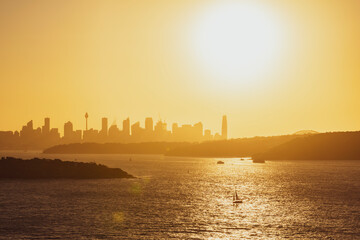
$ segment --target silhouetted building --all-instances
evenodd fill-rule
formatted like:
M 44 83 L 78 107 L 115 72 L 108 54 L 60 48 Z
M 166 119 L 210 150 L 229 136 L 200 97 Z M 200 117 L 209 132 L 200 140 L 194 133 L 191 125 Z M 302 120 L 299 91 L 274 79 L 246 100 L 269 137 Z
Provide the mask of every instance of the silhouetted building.
M 84 142 L 99 142 L 99 135 L 98 130 L 94 130 L 93 128 L 90 129 L 83 132 L 83 138 Z
M 14 134 L 12 131 L 0 131 L 0 146 L 4 149 L 9 149 L 16 148 L 16 145 L 19 144 L 19 132 L 16 131 Z
M 73 129 L 73 125 L 69 120 L 68 122 L 64 124 L 64 133 L 63 142 L 66 143 L 76 143 L 81 142 L 82 138 L 82 132 L 83 131 L 79 130 L 74 131 Z
M 207 129 L 204 131 L 204 140 L 208 141 L 211 140 L 212 140 L 213 136 L 211 134 L 211 130 Z
M 171 141 L 171 132 L 167 130 L 167 125 L 166 123 L 159 120 L 156 124 L 154 128 L 154 140 L 157 141 Z
M 222 119 L 222 131 L 221 135 L 223 139 L 227 139 L 227 118 L 225 114 Z
M 130 125 L 130 118 L 123 120 L 123 129 L 120 131 L 115 122 L 108 129 L 108 118 L 102 118 L 102 126 L 100 131 L 93 129 L 88 129 L 88 113 L 85 114 L 86 122 L 86 130 L 74 130 L 73 124 L 69 121 L 64 124 L 64 136 L 60 139 L 60 134 L 57 128 L 50 128 L 50 118 L 45 118 L 43 127 L 34 129 L 32 120 L 22 127 L 21 132 L 4 131 L 0 131 L 0 149 L 9 149 L 13 148 L 28 149 L 43 149 L 55 145 L 65 143 L 90 142 L 121 142 L 125 143 L 136 142 L 154 142 L 158 141 L 179 142 L 197 142 L 223 139 L 227 139 L 227 120 L 224 114 L 222 121 L 222 134 L 211 135 L 211 130 L 203 130 L 203 124 L 199 122 L 193 125 L 189 124 L 185 124 L 180 126 L 176 123 L 172 124 L 172 131 L 167 131 L 167 124 L 160 120 L 154 126 L 153 119 L 149 117 L 145 119 L 145 128 L 140 127 L 140 121 Z
M 128 118 L 125 120 L 123 120 L 123 134 L 126 136 L 130 136 L 130 119 Z
M 179 127 L 177 123 L 172 124 L 172 139 L 173 141 L 190 142 L 203 141 L 203 126 L 201 122 L 199 122 L 192 126 L 191 124 L 185 124 L 180 127 Z
M 78 143 L 82 141 L 82 130 L 76 130 L 75 132 L 74 130 L 74 134 L 73 141 Z
M 50 131 L 49 137 L 48 141 L 49 139 L 49 146 L 58 144 L 58 143 L 60 140 L 60 134 L 58 130 L 58 128 L 52 128 Z
M 27 127 L 29 130 L 33 130 L 33 121 L 32 120 L 27 123 Z
M 153 132 L 153 119 L 150 117 L 149 117 L 145 119 L 145 130 L 148 132 Z
M 28 142 L 34 141 L 35 137 L 35 135 L 33 127 L 33 121 L 31 120 L 24 126 L 23 126 L 21 131 L 20 132 L 20 136 L 22 140 L 27 146 Z
M 108 131 L 108 137 L 110 142 L 119 142 L 120 140 L 121 133 L 116 124 L 111 125 Z
M 48 135 L 50 132 L 50 118 L 45 118 L 44 121 L 44 126 L 42 128 L 42 133 L 46 135 Z
M 131 125 L 131 131 L 132 141 L 135 142 L 141 142 L 144 136 L 145 131 L 146 130 L 140 127 L 140 122 L 137 122 Z
M 64 124 L 64 138 L 66 139 L 70 139 L 68 140 L 72 139 L 74 133 L 73 129 L 73 125 L 69 120 L 68 122 Z
M 157 122 L 155 126 L 154 131 L 157 136 L 161 136 L 165 135 L 165 134 L 167 130 L 166 123 L 163 123 L 161 120 Z
M 193 136 L 196 141 L 200 141 L 204 139 L 202 139 L 203 137 L 203 124 L 200 122 L 196 123 L 193 127 L 194 133 L 193 132 L 194 136 Z
M 108 134 L 108 119 L 106 118 L 102 118 L 102 125 L 101 134 L 104 135 L 102 136 L 106 138 Z

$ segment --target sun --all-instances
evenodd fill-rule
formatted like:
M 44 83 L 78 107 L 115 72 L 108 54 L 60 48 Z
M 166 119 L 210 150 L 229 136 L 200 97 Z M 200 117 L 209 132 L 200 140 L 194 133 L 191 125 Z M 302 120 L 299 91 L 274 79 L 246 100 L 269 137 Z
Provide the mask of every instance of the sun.
M 233 3 L 220 3 L 204 9 L 198 16 L 192 28 L 192 51 L 195 56 L 196 62 L 200 65 L 202 70 L 208 74 L 224 83 L 231 83 L 230 85 L 241 82 L 251 82 L 255 79 L 265 75 L 272 67 L 274 62 L 281 52 L 282 41 L 281 36 L 281 27 L 273 13 L 264 6 L 251 3 L 231 2 Z

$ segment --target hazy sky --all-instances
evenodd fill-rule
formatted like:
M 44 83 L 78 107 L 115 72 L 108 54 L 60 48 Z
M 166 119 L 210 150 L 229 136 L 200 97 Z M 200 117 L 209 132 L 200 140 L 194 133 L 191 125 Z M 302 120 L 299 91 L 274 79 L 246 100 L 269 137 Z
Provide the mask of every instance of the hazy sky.
M 84 113 L 89 112 L 89 127 L 100 128 L 101 117 L 108 117 L 111 124 L 115 119 L 119 125 L 124 118 L 129 116 L 132 122 L 139 120 L 144 127 L 144 117 L 153 117 L 155 121 L 160 117 L 170 124 L 177 121 L 181 124 L 202 121 L 205 128 L 220 132 L 222 114 L 228 115 L 229 137 L 287 134 L 304 129 L 311 129 L 319 131 L 360 130 L 360 0 L 306 0 L 300 1 L 278 0 L 225 1 L 145 0 L 141 1 L 125 0 L 72 1 L 62 0 L 2 0 L 0 4 L 0 71 L 1 103 L 0 130 L 17 130 L 29 120 L 33 119 L 35 126 L 43 125 L 43 117 L 51 117 L 52 126 L 62 129 L 65 122 L 71 119 L 76 130 L 85 128 Z

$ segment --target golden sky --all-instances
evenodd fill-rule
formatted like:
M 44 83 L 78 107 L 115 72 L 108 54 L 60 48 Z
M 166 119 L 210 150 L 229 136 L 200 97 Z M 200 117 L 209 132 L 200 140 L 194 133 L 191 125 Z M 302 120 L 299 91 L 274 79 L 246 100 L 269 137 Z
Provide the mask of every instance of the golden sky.
M 177 121 L 181 124 L 202 121 L 205 128 L 220 132 L 222 114 L 228 115 L 229 137 L 285 134 L 304 129 L 311 129 L 319 131 L 359 130 L 360 121 L 360 0 L 306 0 L 300 1 L 278 0 L 219 1 L 177 0 L 96 0 L 51 0 L 2 0 L 0 4 L 0 71 L 1 103 L 0 130 L 17 130 L 29 120 L 33 119 L 36 127 L 42 125 L 44 117 L 50 117 L 52 126 L 62 129 L 65 122 L 71 119 L 76 129 L 84 129 L 84 112 L 89 112 L 89 127 L 100 128 L 102 117 L 108 117 L 111 124 L 115 119 L 119 125 L 124 118 L 129 116 L 132 122 L 140 120 L 143 127 L 145 117 L 161 118 L 170 124 Z

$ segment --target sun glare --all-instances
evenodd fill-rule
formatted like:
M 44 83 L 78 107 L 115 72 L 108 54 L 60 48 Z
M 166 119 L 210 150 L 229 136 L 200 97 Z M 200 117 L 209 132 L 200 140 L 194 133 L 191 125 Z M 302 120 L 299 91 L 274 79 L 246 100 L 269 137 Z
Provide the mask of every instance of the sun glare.
M 281 38 L 280 27 L 275 17 L 270 10 L 256 4 L 232 3 L 223 4 L 220 3 L 204 10 L 198 17 L 193 29 L 193 38 L 192 43 L 196 60 L 200 65 L 202 70 L 209 74 L 219 82 L 233 85 L 237 83 L 244 83 L 251 82 L 267 73 L 271 69 L 276 57 L 280 54 L 281 46 Z

